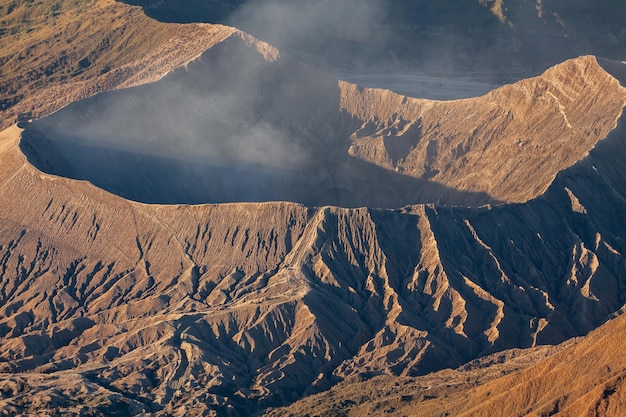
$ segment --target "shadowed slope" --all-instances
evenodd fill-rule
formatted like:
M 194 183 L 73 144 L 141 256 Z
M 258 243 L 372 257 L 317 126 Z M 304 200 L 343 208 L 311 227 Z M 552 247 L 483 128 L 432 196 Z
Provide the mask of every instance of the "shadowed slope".
M 626 100 L 626 90 L 591 57 L 582 57 L 559 65 L 539 77 L 508 85 L 479 98 L 444 102 L 404 97 L 384 90 L 366 89 L 332 79 L 289 57 L 281 57 L 276 49 L 237 31 L 161 81 L 121 91 L 105 93 L 73 105 L 27 126 L 22 147 L 33 164 L 48 173 L 84 180 L 131 200 L 154 203 L 202 203 L 268 201 L 292 201 L 314 206 L 375 207 L 395 208 L 418 203 L 475 206 L 491 203 L 528 201 L 545 191 L 557 173 L 581 158 L 614 128 Z
M 548 67 L 572 57 L 589 54 L 620 59 L 626 50 L 626 34 L 622 29 L 626 13 L 620 0 L 604 0 L 597 2 L 582 0 L 559 1 L 555 0 L 530 1 L 526 0 L 410 0 L 327 1 L 243 0 L 186 1 L 176 0 L 123 0 L 127 3 L 142 5 L 148 14 L 162 21 L 228 23 L 291 52 L 299 54 L 317 65 L 354 68 L 420 68 L 434 73 L 449 72 L 461 77 L 473 72 L 502 72 L 505 77 L 522 68 L 538 73 Z M 369 15 L 362 10 L 374 9 L 375 13 Z
M 454 416 L 547 415 L 560 417 L 585 415 L 600 416 L 619 416 L 625 413 L 626 387 L 623 382 L 626 371 L 626 356 L 623 340 L 626 329 L 626 319 L 623 315 L 610 321 L 584 338 L 552 350 L 540 349 L 510 352 L 484 359 L 455 370 L 447 370 L 417 378 L 396 378 L 380 377 L 364 382 L 342 383 L 328 392 L 307 398 L 287 408 L 269 411 L 268 416 L 296 416 L 307 415 L 314 409 L 318 415 L 333 416 L 370 416 L 381 415 L 423 417 L 442 415 Z

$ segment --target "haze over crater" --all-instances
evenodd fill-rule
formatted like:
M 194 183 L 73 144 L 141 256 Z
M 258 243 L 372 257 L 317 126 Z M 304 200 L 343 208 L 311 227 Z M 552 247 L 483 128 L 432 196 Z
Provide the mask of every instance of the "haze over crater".
M 128 199 L 150 203 L 204 203 L 290 201 L 312 206 L 325 206 L 394 208 L 420 203 L 473 206 L 502 202 L 524 202 L 544 192 L 558 172 L 580 159 L 615 127 L 626 97 L 621 84 L 590 56 L 568 61 L 535 78 L 508 85 L 475 99 L 442 101 L 405 97 L 386 90 L 362 88 L 330 77 L 241 32 L 235 32 L 193 61 L 155 82 L 123 90 L 104 93 L 73 104 L 48 117 L 29 123 L 20 146 L 33 164 L 45 172 L 86 181 Z
M 363 123 L 341 107 L 341 85 L 335 80 L 288 57 L 279 58 L 278 50 L 239 33 L 206 52 L 197 60 L 173 72 L 158 82 L 124 90 L 104 93 L 74 104 L 46 118 L 32 122 L 24 136 L 22 147 L 31 162 L 44 171 L 67 177 L 87 180 L 106 190 L 132 200 L 151 203 L 201 203 L 291 201 L 312 205 L 398 207 L 424 201 L 483 203 L 495 201 L 486 194 L 458 191 L 424 179 L 405 175 L 349 155 L 350 137 Z

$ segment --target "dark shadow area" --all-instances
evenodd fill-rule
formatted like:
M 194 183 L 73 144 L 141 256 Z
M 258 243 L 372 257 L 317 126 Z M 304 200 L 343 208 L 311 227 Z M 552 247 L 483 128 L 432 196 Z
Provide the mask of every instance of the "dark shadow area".
M 530 2 L 526 0 L 507 0 L 501 16 L 489 9 L 494 3 L 480 0 L 405 1 L 383 0 L 320 0 L 313 2 L 305 0 L 218 0 L 214 1 L 192 0 L 164 0 L 157 2 L 146 0 L 121 0 L 126 3 L 141 6 L 148 15 L 160 21 L 183 23 L 196 22 L 223 23 L 243 30 L 321 68 L 335 69 L 388 68 L 410 68 L 465 77 L 472 72 L 483 72 L 488 81 L 505 82 L 514 73 L 535 74 L 569 58 L 589 54 L 622 60 L 626 55 L 626 32 L 623 27 L 626 11 L 621 0 L 605 0 L 598 2 L 583 0 Z
M 213 23 L 226 23 L 239 7 L 246 3 L 246 0 L 220 0 L 216 1 L 196 0 L 187 0 L 183 2 L 176 0 L 165 0 L 157 2 L 146 0 L 120 0 L 124 3 L 142 7 L 146 14 L 155 19 L 163 22 L 186 23 L 198 22 Z
M 626 64 L 623 62 L 601 58 L 598 58 L 597 60 L 599 64 L 604 70 L 610 74 L 619 81 L 622 86 L 626 86 Z
M 107 148 L 95 143 L 78 143 L 70 139 L 39 131 L 27 125 L 21 143 L 22 150 L 32 164 L 44 172 L 73 179 L 86 180 L 103 189 L 127 199 L 146 203 L 175 204 L 282 201 L 290 201 L 312 206 L 335 205 L 345 207 L 362 207 L 395 208 L 413 204 L 429 202 L 441 204 L 474 206 L 496 202 L 484 193 L 460 192 L 435 183 L 397 174 L 348 156 L 332 171 L 325 171 L 323 166 L 306 169 L 270 167 L 248 161 L 207 159 L 191 156 L 186 158 L 157 155 Z
M 73 104 L 50 116 L 25 125 L 21 148 L 31 163 L 44 172 L 75 179 L 86 180 L 101 188 L 128 199 L 147 203 L 182 204 L 276 201 L 299 202 L 310 206 L 333 205 L 349 207 L 362 206 L 392 208 L 423 202 L 473 206 L 496 202 L 484 193 L 459 192 L 441 185 L 392 172 L 349 156 L 347 150 L 355 121 L 339 108 L 339 89 L 336 81 L 288 57 L 269 62 L 238 38 L 233 38 L 206 52 L 201 58 L 158 82 L 124 90 L 104 93 Z

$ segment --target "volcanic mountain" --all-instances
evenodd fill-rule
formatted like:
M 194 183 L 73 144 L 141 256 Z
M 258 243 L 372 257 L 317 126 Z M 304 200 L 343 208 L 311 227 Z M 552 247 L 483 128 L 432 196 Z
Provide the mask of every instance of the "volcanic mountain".
M 626 98 L 623 64 L 587 56 L 561 63 L 538 77 L 508 85 L 479 98 L 445 102 L 410 98 L 340 82 L 237 30 L 230 30 L 220 41 L 157 81 L 122 90 L 107 92 L 70 105 L 48 117 L 15 126 L 2 132 L 0 186 L 0 306 L 2 405 L 10 413 L 54 412 L 151 413 L 158 415 L 247 415 L 290 403 L 351 378 L 367 379 L 377 375 L 414 377 L 507 349 L 559 343 L 597 328 L 624 305 L 626 232 L 625 135 L 620 121 Z
M 28 58 L 47 63 L 56 55 L 16 52 L 3 62 L 20 96 L 7 105 L 6 121 L 31 100 L 47 104 L 0 133 L 0 410 L 7 415 L 249 415 L 324 412 L 328 414 L 402 412 L 417 405 L 427 414 L 494 415 L 501 411 L 552 413 L 586 409 L 599 415 L 617 415 L 623 395 L 623 315 L 581 339 L 622 310 L 626 300 L 626 134 L 622 117 L 626 98 L 626 66 L 621 62 L 584 56 L 555 65 L 541 75 L 501 87 L 481 97 L 449 101 L 419 99 L 345 83 L 237 29 L 216 25 L 177 25 L 152 22 L 135 9 L 106 1 L 93 3 L 120 31 L 105 32 L 87 13 L 57 19 L 66 39 L 80 38 L 78 27 L 103 43 L 64 81 L 54 77 L 85 51 L 79 47 L 38 85 L 18 63 Z M 44 23 L 30 34 L 47 40 L 33 51 L 44 51 L 54 39 Z M 131 40 L 145 46 L 136 57 L 121 52 Z M 20 4 L 4 16 L 16 23 L 27 9 Z M 13 40 L 26 39 L 17 22 Z M 57 110 L 46 117 L 29 121 L 25 119 Z M 93 46 L 89 40 L 68 45 Z
M 212 203 L 254 201 L 292 201 L 311 206 L 324 206 L 396 208 L 411 204 L 431 202 L 470 206 L 501 202 L 524 202 L 544 192 L 559 171 L 579 160 L 615 127 L 626 97 L 622 86 L 592 57 L 578 58 L 547 71 L 542 76 L 507 86 L 477 99 L 442 102 L 404 97 L 387 91 L 366 89 L 335 80 L 288 57 L 280 57 L 277 49 L 237 32 L 158 82 L 120 91 L 104 93 L 72 105 L 50 117 L 30 123 L 21 146 L 33 164 L 49 173 L 85 180 L 125 198 L 148 203 Z

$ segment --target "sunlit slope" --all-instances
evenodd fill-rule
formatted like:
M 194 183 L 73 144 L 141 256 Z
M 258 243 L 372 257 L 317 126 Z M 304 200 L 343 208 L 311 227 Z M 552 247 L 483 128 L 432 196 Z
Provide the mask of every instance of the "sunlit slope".
M 514 202 L 526 201 L 544 192 L 557 173 L 580 159 L 614 128 L 626 102 L 626 89 L 590 55 L 565 62 L 548 70 L 540 76 L 501 87 L 479 98 L 442 102 L 412 99 L 381 91 L 364 89 L 345 84 L 342 89 L 342 107 L 364 123 L 352 134 L 348 152 L 355 157 L 408 176 L 424 179 L 463 191 L 488 194 L 495 200 Z M 624 73 L 623 64 L 615 63 L 611 66 L 617 77 Z
M 0 5 L 0 127 L 6 128 L 19 118 L 24 120 L 48 114 L 72 102 L 102 91 L 133 85 L 160 78 L 172 69 L 183 65 L 209 47 L 232 33 L 233 29 L 221 26 L 162 24 L 146 17 L 141 9 L 111 0 L 35 1 L 3 0 Z
M 367 416 L 380 415 L 424 417 L 433 415 L 470 416 L 520 415 L 525 416 L 621 416 L 625 413 L 626 393 L 624 382 L 626 363 L 623 340 L 626 329 L 626 318 L 620 315 L 584 338 L 568 343 L 555 352 L 533 349 L 526 352 L 513 352 L 488 358 L 494 361 L 483 367 L 463 367 L 454 371 L 448 370 L 417 378 L 395 378 L 379 377 L 370 381 L 343 383 L 326 393 L 309 397 L 287 408 L 275 410 L 267 414 L 273 416 L 304 416 L 314 408 L 320 415 L 337 416 Z

